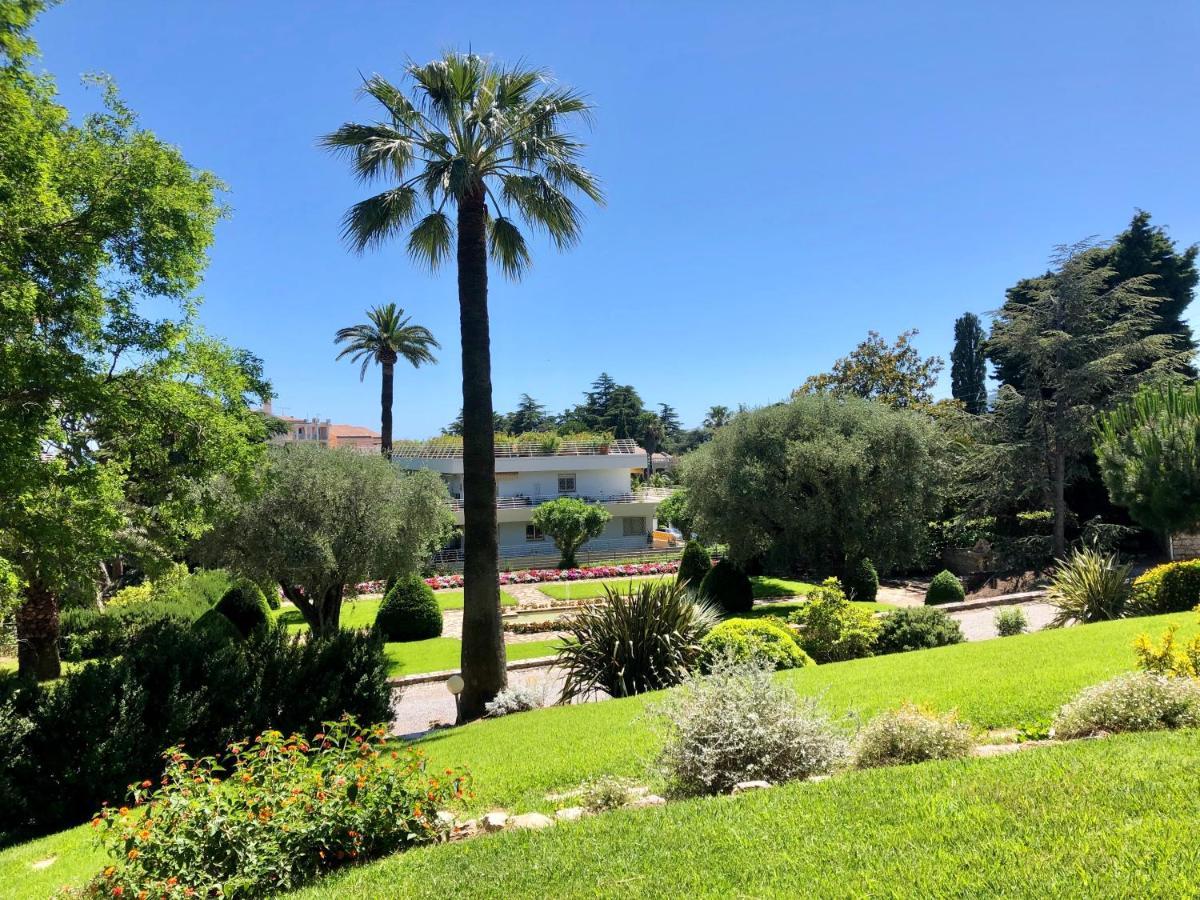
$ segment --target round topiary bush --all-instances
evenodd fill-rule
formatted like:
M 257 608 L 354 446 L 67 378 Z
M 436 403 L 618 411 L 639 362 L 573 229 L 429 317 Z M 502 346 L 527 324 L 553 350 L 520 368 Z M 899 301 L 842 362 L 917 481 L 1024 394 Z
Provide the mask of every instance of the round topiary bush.
M 393 586 L 385 596 L 377 614 L 375 624 L 387 641 L 406 642 L 440 637 L 443 629 L 443 617 L 435 596 L 432 590 L 418 574 L 398 577 Z
M 720 605 L 727 613 L 736 614 L 750 611 L 753 605 L 753 588 L 749 578 L 742 570 L 728 560 L 722 559 L 705 575 L 700 584 L 699 591 L 702 596 Z
M 925 599 L 925 604 L 940 604 L 956 602 L 962 602 L 965 598 L 965 592 L 961 582 L 955 575 L 948 570 L 943 570 L 936 575 L 931 582 L 927 591 Z
M 712 567 L 712 563 L 708 553 L 698 541 L 692 539 L 686 543 L 677 572 L 677 583 L 689 589 L 698 589 L 701 583 Z
M 1200 602 L 1200 559 L 1167 563 L 1151 568 L 1134 580 L 1130 605 L 1135 614 L 1150 615 L 1191 610 Z
M 230 621 L 244 637 L 253 631 L 266 626 L 270 618 L 270 609 L 262 590 L 251 581 L 240 581 L 227 590 L 213 609 Z
M 877 596 L 879 584 L 877 572 L 870 559 L 863 558 L 848 566 L 842 583 L 850 600 L 861 602 L 874 602 Z
M 791 631 L 780 622 L 769 619 L 743 619 L 731 618 L 715 626 L 701 641 L 709 664 L 728 658 L 736 662 L 744 662 L 756 659 L 764 660 L 777 670 L 803 667 L 814 663 L 800 647 Z

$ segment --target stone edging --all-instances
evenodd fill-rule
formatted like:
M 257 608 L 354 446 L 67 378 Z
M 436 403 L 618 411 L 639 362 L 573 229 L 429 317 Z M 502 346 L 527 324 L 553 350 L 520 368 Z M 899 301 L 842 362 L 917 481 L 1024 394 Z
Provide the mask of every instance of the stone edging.
M 949 612 L 968 611 L 999 606 L 1014 605 L 1042 598 L 1047 594 L 1046 590 L 1027 591 L 953 603 L 937 604 L 927 604 L 936 608 Z
M 388 679 L 388 685 L 394 689 L 406 686 L 444 681 L 454 675 L 461 674 L 458 669 L 435 672 L 417 674 L 409 676 L 399 676 Z M 508 664 L 506 669 L 510 671 L 548 667 L 556 662 L 558 656 L 545 656 L 516 661 Z

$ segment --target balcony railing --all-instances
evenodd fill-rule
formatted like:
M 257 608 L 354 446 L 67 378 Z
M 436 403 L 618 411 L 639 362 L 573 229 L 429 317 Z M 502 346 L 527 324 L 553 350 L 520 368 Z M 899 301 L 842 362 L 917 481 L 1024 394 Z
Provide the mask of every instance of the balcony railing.
M 671 490 L 663 488 L 646 488 L 635 491 L 605 494 L 563 494 L 552 496 L 529 497 L 525 496 L 498 497 L 496 505 L 496 509 L 516 509 L 537 506 L 552 500 L 568 497 L 582 500 L 588 503 L 632 503 L 661 502 L 671 494 Z M 460 498 L 451 498 L 450 503 L 453 510 L 462 510 L 465 502 Z
M 643 452 L 633 440 L 622 439 L 602 441 L 560 441 L 555 444 L 519 441 L 497 441 L 495 448 L 495 458 L 547 457 L 558 456 L 631 455 Z M 464 451 L 460 442 L 425 441 L 398 441 L 394 443 L 391 455 L 392 459 L 461 459 Z

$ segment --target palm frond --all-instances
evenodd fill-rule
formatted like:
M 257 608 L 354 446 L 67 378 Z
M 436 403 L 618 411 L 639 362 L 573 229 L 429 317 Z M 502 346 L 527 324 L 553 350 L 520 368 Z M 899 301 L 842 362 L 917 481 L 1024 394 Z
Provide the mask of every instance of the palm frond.
M 406 135 L 385 125 L 368 125 L 348 123 L 321 139 L 320 144 L 327 149 L 351 159 L 355 174 L 360 181 L 368 181 L 390 174 L 403 177 L 413 159 L 412 140 Z
M 489 221 L 489 251 L 492 258 L 499 264 L 504 275 L 514 281 L 519 280 L 531 264 L 531 258 L 524 237 L 517 226 L 510 219 L 499 217 Z
M 413 258 L 434 270 L 450 256 L 453 228 L 448 216 L 439 211 L 434 211 L 423 218 L 411 232 L 408 244 L 408 251 Z
M 402 186 L 375 195 L 352 206 L 343 219 L 343 237 L 356 252 L 361 252 L 370 246 L 379 246 L 402 231 L 414 218 L 418 209 L 418 192 L 411 187 Z
M 395 126 L 404 128 L 418 134 L 422 129 L 421 113 L 413 106 L 401 90 L 386 79 L 377 74 L 367 78 L 360 92 L 372 97 L 382 105 L 389 113 Z
M 540 175 L 507 175 L 502 178 L 502 192 L 505 199 L 514 204 L 531 224 L 544 230 L 559 248 L 565 248 L 575 243 L 579 236 L 581 214 L 577 206 L 569 197 Z

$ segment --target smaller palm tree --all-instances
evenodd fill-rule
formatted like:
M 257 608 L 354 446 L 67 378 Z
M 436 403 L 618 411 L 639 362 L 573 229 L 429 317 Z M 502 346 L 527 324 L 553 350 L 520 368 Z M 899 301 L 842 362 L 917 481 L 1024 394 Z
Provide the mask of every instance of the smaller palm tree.
M 705 427 L 712 430 L 722 427 L 727 424 L 730 418 L 730 411 L 728 407 L 721 405 L 713 405 L 709 410 L 704 422 Z
M 392 417 L 394 370 L 395 364 L 402 357 L 416 368 L 425 363 L 437 363 L 430 349 L 441 347 L 428 329 L 423 326 L 410 324 L 411 320 L 394 302 L 370 309 L 366 314 L 370 322 L 339 329 L 335 336 L 335 343 L 347 343 L 338 355 L 337 360 L 350 355 L 353 362 L 361 362 L 360 380 L 364 380 L 369 366 L 373 361 L 382 367 L 381 406 L 381 452 L 390 457 L 392 446 Z

